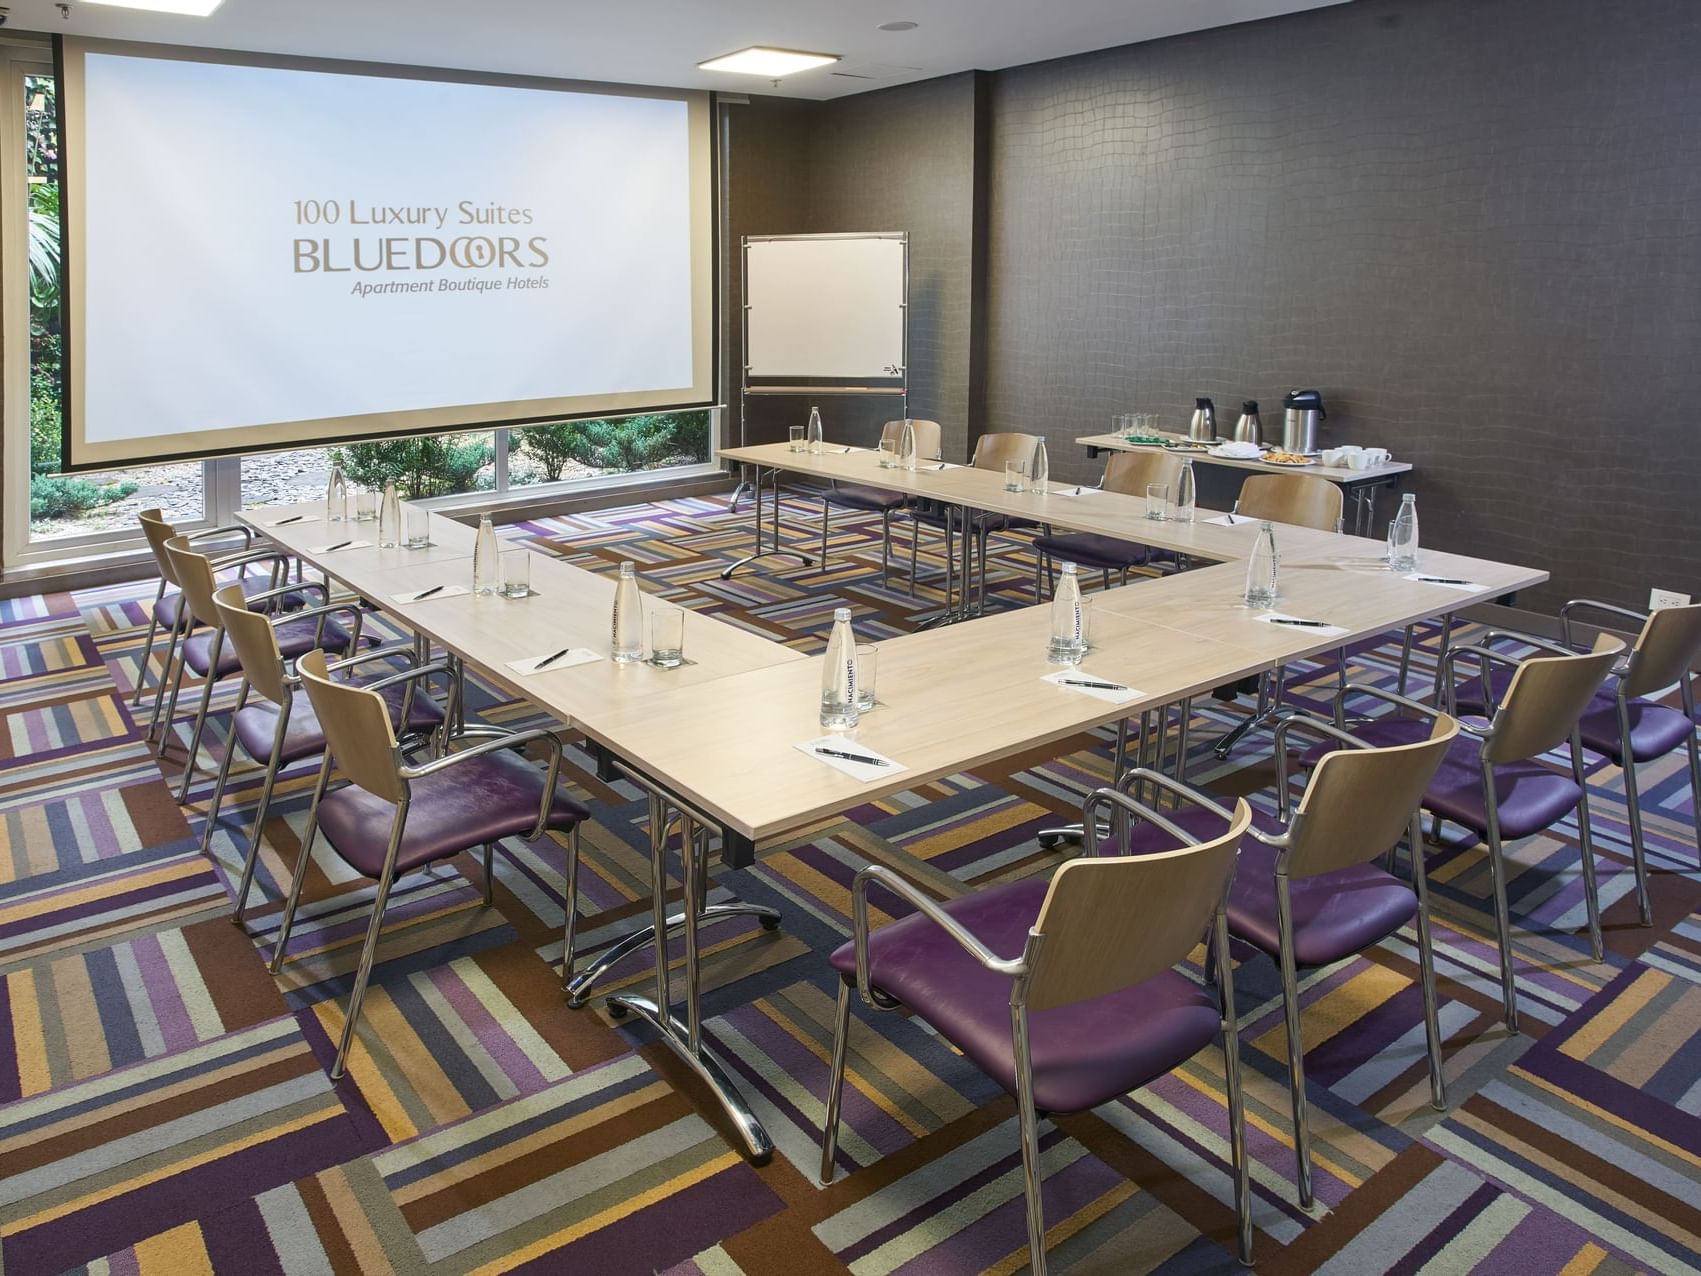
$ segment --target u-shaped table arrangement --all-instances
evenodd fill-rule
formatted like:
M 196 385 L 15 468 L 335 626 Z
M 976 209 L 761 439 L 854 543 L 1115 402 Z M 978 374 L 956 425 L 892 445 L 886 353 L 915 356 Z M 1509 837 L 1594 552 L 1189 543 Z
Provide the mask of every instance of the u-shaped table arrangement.
M 820 736 L 820 661 L 702 612 L 685 613 L 687 664 L 671 669 L 607 660 L 614 581 L 547 555 L 533 553 L 530 599 L 460 593 L 399 602 L 435 584 L 470 579 L 474 531 L 445 516 L 433 515 L 429 549 L 378 548 L 375 524 L 325 524 L 319 503 L 249 509 L 239 519 L 490 680 L 555 717 L 646 790 L 651 800 L 652 928 L 622 945 L 622 956 L 665 932 L 685 935 L 683 1019 L 675 1011 L 666 943 L 656 943 L 654 995 L 617 994 L 610 1005 L 643 1017 L 713 1091 L 755 1161 L 771 1155 L 771 1141 L 727 1072 L 701 1041 L 699 923 L 752 912 L 771 925 L 779 918 L 751 904 L 703 905 L 709 839 L 718 829 L 729 863 L 748 863 L 754 846 L 889 794 L 1104 725 L 1177 705 L 1202 692 L 1419 621 L 1513 593 L 1548 579 L 1539 569 L 1425 550 L 1423 577 L 1389 571 L 1380 541 L 1278 525 L 1282 612 L 1324 625 L 1275 624 L 1242 602 L 1244 570 L 1259 524 L 1201 508 L 1192 524 L 1147 519 L 1143 499 L 1059 484 L 1046 493 L 1006 492 L 1001 474 L 965 466 L 887 470 L 874 450 L 837 448 L 815 455 L 778 444 L 724 450 L 720 456 L 757 468 L 756 547 L 762 546 L 761 471 L 856 483 L 978 511 L 1143 543 L 1209 566 L 1094 593 L 1090 651 L 1081 668 L 1136 692 L 1118 704 L 1046 680 L 1049 613 L 1042 605 L 1009 610 L 879 642 L 879 704 L 847 738 L 898 765 L 871 779 L 855 777 L 796 747 Z M 674 815 L 681 823 L 682 912 L 666 913 L 667 846 Z M 564 647 L 592 648 L 606 658 L 529 674 L 514 668 Z M 578 1005 L 605 961 L 573 982 Z

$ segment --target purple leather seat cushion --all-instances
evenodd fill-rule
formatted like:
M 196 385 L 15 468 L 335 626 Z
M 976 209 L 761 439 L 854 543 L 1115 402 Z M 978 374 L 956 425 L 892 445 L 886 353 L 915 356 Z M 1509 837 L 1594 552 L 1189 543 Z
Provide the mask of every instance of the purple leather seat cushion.
M 153 615 L 160 625 L 168 629 L 176 625 L 181 617 L 184 600 L 181 592 L 172 591 L 155 601 L 153 608 Z M 267 591 L 273 587 L 269 576 L 243 576 L 236 583 L 241 585 L 245 594 L 250 596 Z M 284 611 L 298 607 L 304 603 L 301 594 L 289 593 L 261 605 L 268 610 L 279 604 Z
M 1113 570 L 1142 565 L 1148 560 L 1149 549 L 1144 545 L 1103 535 L 1086 533 L 1035 536 L 1033 543 L 1036 549 L 1061 561 L 1071 561 L 1084 566 Z
M 1570 777 L 1539 761 L 1528 760 L 1495 765 L 1494 782 L 1502 838 L 1511 840 L 1529 836 L 1550 826 L 1577 806 L 1582 792 Z M 1433 812 L 1486 836 L 1487 817 L 1481 783 L 1480 746 L 1476 738 L 1462 732 L 1450 745 L 1440 767 L 1425 793 L 1424 806 Z M 1376 747 L 1416 742 L 1429 737 L 1430 723 L 1424 719 L 1387 717 L 1349 727 L 1352 734 Z M 1312 766 L 1335 746 L 1322 743 L 1304 754 L 1305 765 Z
M 319 646 L 329 651 L 345 651 L 349 645 L 350 635 L 331 618 L 324 618 L 322 638 L 318 636 L 317 628 L 320 618 L 315 617 L 281 624 L 274 630 L 280 654 L 287 659 L 300 655 Z M 202 677 L 207 675 L 212 639 L 217 631 L 209 629 L 200 631 L 188 637 L 183 644 L 184 659 L 191 671 Z M 222 641 L 219 650 L 217 677 L 222 678 L 239 671 L 240 663 L 233 642 Z
M 1632 758 L 1636 763 L 1654 760 L 1683 745 L 1695 728 L 1693 723 L 1680 710 L 1645 699 L 1633 698 L 1627 702 Z M 1619 765 L 1623 764 L 1615 680 L 1610 681 L 1592 698 L 1579 723 L 1581 739 L 1585 747 Z M 1481 712 L 1482 688 L 1480 679 L 1460 680 L 1456 688 L 1455 699 L 1462 712 Z M 1497 669 L 1491 674 L 1490 686 L 1494 688 L 1497 700 L 1510 682 L 1510 672 Z
M 285 764 L 321 753 L 325 747 L 325 739 L 309 697 L 303 688 L 292 691 L 290 716 L 280 754 L 280 761 Z M 270 759 L 280 708 L 271 702 L 255 698 L 235 714 L 234 725 L 236 737 L 247 754 L 260 762 Z M 404 728 L 404 732 L 425 733 L 440 725 L 443 718 L 442 710 L 423 689 L 416 689 Z M 398 724 L 407 688 L 403 683 L 381 689 L 379 693 L 391 707 L 392 724 Z M 383 675 L 373 675 L 367 678 L 354 680 L 354 685 L 376 680 Z
M 1219 1035 L 1221 1018 L 1214 996 L 1176 971 L 1166 971 L 1140 984 L 1097 999 L 1030 1013 L 1030 1037 L 1036 1107 L 1043 1112 L 1067 1113 L 1091 1108 L 1169 1071 Z M 930 919 L 918 912 L 881 928 L 870 937 L 871 980 L 877 988 L 914 1011 L 1008 1091 L 1016 1089 L 1009 1006 L 1011 978 L 987 971 Z M 949 900 L 942 906 L 1002 958 L 1019 957 L 1048 887 L 1044 880 L 1026 879 Z M 831 963 L 847 981 L 855 982 L 855 945 L 847 942 L 832 954 Z
M 882 512 L 903 507 L 908 499 L 905 494 L 852 484 L 841 483 L 824 490 L 824 497 L 830 504 L 873 512 Z
M 397 874 L 502 838 L 529 832 L 535 826 L 547 771 L 511 750 L 500 750 L 415 781 L 397 862 Z M 337 854 L 362 875 L 375 878 L 381 874 L 395 811 L 394 805 L 352 785 L 327 794 L 320 804 L 319 825 Z M 546 828 L 565 832 L 590 815 L 588 810 L 557 787 Z

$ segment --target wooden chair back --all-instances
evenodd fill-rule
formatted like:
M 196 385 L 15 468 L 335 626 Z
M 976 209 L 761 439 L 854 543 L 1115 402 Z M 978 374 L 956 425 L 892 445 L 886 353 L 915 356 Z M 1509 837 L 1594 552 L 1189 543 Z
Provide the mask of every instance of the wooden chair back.
M 216 589 L 213 599 L 218 618 L 235 650 L 244 676 L 252 692 L 278 705 L 282 705 L 289 694 L 285 679 L 284 661 L 277 643 L 274 627 L 266 615 L 249 610 L 246 596 L 240 585 L 232 584 Z
M 937 421 L 912 418 L 907 420 L 914 430 L 917 459 L 942 460 L 942 428 Z M 881 442 L 891 444 L 896 447 L 901 437 L 905 419 L 884 422 L 881 435 Z
M 1173 500 L 1182 468 L 1181 459 L 1169 453 L 1149 451 L 1111 453 L 1106 462 L 1102 484 L 1103 490 L 1132 496 L 1145 497 L 1148 484 L 1165 483 L 1170 485 Z
M 1053 877 L 1033 929 L 1043 937 L 1028 984 L 1027 1008 L 1041 1010 L 1099 997 L 1141 982 L 1178 964 L 1193 950 L 1222 899 L 1252 812 L 1244 799 L 1237 799 L 1232 818 L 1224 834 L 1201 844 L 1153 854 L 1079 859 L 1066 862 Z
M 1484 744 L 1483 757 L 1492 764 L 1533 758 L 1567 741 L 1585 709 L 1610 672 L 1625 644 L 1608 634 L 1600 634 L 1592 652 L 1566 656 L 1539 656 L 1526 659 L 1518 666 L 1494 716 L 1492 737 Z
M 296 665 L 335 763 L 354 784 L 376 796 L 392 803 L 401 802 L 405 790 L 397 769 L 399 756 L 388 705 L 379 693 L 332 680 L 328 673 L 325 652 L 316 648 L 300 657 Z
M 214 570 L 208 557 L 193 550 L 187 538 L 174 535 L 166 540 L 163 546 L 164 560 L 170 564 L 172 574 L 167 578 L 178 586 L 188 603 L 192 615 L 199 624 L 216 627 L 220 622 L 214 598 L 217 586 Z
M 1650 614 L 1634 644 L 1623 682 L 1624 693 L 1631 697 L 1650 696 L 1693 676 L 1692 667 L 1701 649 L 1701 604 L 1658 609 Z
M 1342 490 L 1336 484 L 1314 475 L 1294 474 L 1254 474 L 1245 480 L 1241 489 L 1239 511 L 1247 517 L 1334 532 L 1341 526 L 1344 509 Z
M 161 509 L 151 508 L 138 512 L 138 519 L 146 541 L 159 567 L 162 576 L 171 586 L 178 584 L 171 564 L 165 552 L 165 544 L 177 534 L 174 525 L 164 520 Z
M 1038 439 L 1036 435 L 1017 432 L 983 434 L 977 441 L 971 463 L 974 467 L 1002 472 L 1007 462 L 1013 461 L 1031 462 Z
M 1407 829 L 1460 727 L 1453 718 L 1443 715 L 1433 721 L 1428 739 L 1409 744 L 1380 748 L 1341 748 L 1327 754 L 1312 772 L 1293 824 L 1293 840 L 1286 863 L 1291 878 L 1317 876 L 1373 860 L 1393 849 Z

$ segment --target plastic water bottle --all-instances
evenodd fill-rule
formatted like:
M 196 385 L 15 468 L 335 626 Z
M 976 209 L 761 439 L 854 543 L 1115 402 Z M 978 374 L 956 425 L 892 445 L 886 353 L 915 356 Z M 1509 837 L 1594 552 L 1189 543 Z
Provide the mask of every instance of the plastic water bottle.
M 489 514 L 481 517 L 475 543 L 473 562 L 473 591 L 475 595 L 493 595 L 498 592 L 499 569 L 499 554 L 497 538 Z
M 380 548 L 394 548 L 399 544 L 401 523 L 402 518 L 399 499 L 393 481 L 386 481 L 381 501 L 378 524 L 378 544 Z
M 898 468 L 909 471 L 915 471 L 917 464 L 917 442 L 913 422 L 906 418 L 903 423 L 898 443 Z
M 813 455 L 822 455 L 824 443 L 822 423 L 818 407 L 812 406 L 806 432 L 807 451 Z
M 1390 570 L 1402 573 L 1418 570 L 1419 528 L 1415 494 L 1408 493 L 1403 495 L 1400 509 L 1390 526 L 1389 539 Z
M 1174 507 L 1171 517 L 1172 521 L 1185 524 L 1194 523 L 1197 497 L 1196 480 L 1191 457 L 1183 457 L 1181 473 L 1178 480 Z
M 634 663 L 643 659 L 643 622 L 642 595 L 635 573 L 635 564 L 630 560 L 622 562 L 614 597 L 611 624 L 611 658 L 616 663 Z
M 1278 597 L 1279 581 L 1279 560 L 1272 521 L 1261 521 L 1257 540 L 1248 564 L 1244 599 L 1248 606 L 1263 609 L 1273 608 Z
M 1029 491 L 1042 495 L 1046 494 L 1049 475 L 1049 460 L 1045 441 L 1043 437 L 1037 439 L 1030 467 L 1030 480 Z
M 834 613 L 834 624 L 828 641 L 823 667 L 820 718 L 822 727 L 837 729 L 855 727 L 859 720 L 857 655 L 850 608 L 837 608 Z
M 347 483 L 340 464 L 333 464 L 328 480 L 326 498 L 326 512 L 327 522 L 344 522 L 347 517 L 348 493 Z
M 1080 587 L 1076 564 L 1064 561 L 1051 607 L 1048 658 L 1051 663 L 1072 664 L 1079 662 L 1087 654 L 1087 613 Z

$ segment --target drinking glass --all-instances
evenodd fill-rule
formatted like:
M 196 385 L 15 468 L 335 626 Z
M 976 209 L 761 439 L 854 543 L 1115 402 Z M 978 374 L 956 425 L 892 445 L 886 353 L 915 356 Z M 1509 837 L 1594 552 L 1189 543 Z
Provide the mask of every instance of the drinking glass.
M 529 578 L 530 551 L 523 549 L 504 551 L 500 558 L 500 591 L 503 597 L 513 599 L 524 598 L 530 595 Z
M 649 609 L 651 663 L 662 668 L 676 668 L 683 664 L 684 611 L 681 607 L 657 603 Z
M 888 438 L 882 438 L 879 442 L 879 468 L 893 468 L 896 464 L 896 441 Z
M 1170 487 L 1168 483 L 1151 483 L 1146 486 L 1146 518 L 1156 521 L 1164 521 L 1168 518 Z
M 793 425 L 788 428 L 789 450 L 794 453 L 805 451 L 804 439 L 805 431 L 802 425 Z
M 409 504 L 405 508 L 405 548 L 412 550 L 425 548 L 430 545 L 429 532 L 429 511 L 421 507 Z
M 1026 489 L 1027 462 L 1022 460 L 1011 460 L 1006 462 L 1005 469 L 1005 478 L 1003 488 L 1006 492 L 1019 493 Z
M 356 498 L 356 521 L 361 522 L 375 521 L 377 517 L 378 493 L 371 491 L 359 492 Z
M 876 693 L 877 647 L 871 644 L 860 644 L 856 646 L 858 689 L 857 701 L 859 712 L 866 713 L 872 711 L 876 706 Z

